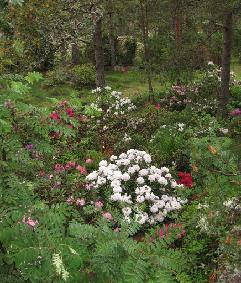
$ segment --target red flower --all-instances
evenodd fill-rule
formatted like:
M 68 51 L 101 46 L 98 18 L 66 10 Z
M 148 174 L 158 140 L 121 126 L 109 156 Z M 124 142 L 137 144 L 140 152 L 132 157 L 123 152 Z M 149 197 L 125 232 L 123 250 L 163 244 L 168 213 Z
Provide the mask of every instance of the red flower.
M 68 108 L 67 107 L 66 112 L 69 117 L 74 117 L 74 112 L 73 108 Z
M 59 114 L 55 111 L 53 111 L 50 115 L 49 117 L 54 120 L 59 122 L 61 120 Z
M 179 184 L 181 184 L 185 186 L 185 187 L 189 187 L 189 188 L 193 186 L 193 181 L 192 177 L 190 173 L 178 172 L 178 175 L 180 179 L 176 182 Z

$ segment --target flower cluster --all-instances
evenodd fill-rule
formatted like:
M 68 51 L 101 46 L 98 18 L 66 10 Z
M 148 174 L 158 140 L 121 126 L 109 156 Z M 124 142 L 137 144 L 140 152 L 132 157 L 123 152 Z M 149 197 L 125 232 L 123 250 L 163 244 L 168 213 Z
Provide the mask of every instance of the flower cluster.
M 159 168 L 151 165 L 151 157 L 147 152 L 131 149 L 124 153 L 123 153 L 118 157 L 113 154 L 110 158 L 110 162 L 103 160 L 99 163 L 99 167 L 97 171 L 94 171 L 87 176 L 86 180 L 89 186 L 98 191 L 103 193 L 103 189 L 107 188 L 108 200 L 117 205 L 121 210 L 125 220 L 129 222 L 133 220 L 138 222 L 141 224 L 153 224 L 159 222 L 163 222 L 169 212 L 180 209 L 185 202 L 178 197 L 173 196 L 175 188 L 182 187 L 182 185 L 178 185 L 169 172 L 169 169 L 165 167 Z
M 111 94 L 111 101 L 112 101 L 109 107 L 106 112 L 108 113 L 112 113 L 117 116 L 126 114 L 127 113 L 131 111 L 136 109 L 136 107 L 131 101 L 129 98 L 123 96 L 121 92 L 113 91 Z
M 225 201 L 223 204 L 227 209 L 234 210 L 241 210 L 241 206 L 240 201 L 238 198 L 232 197 L 234 198 L 231 198 Z
M 173 108 L 177 108 L 184 107 L 192 103 L 192 98 L 191 100 L 190 95 L 197 95 L 198 93 L 198 88 L 194 85 L 195 86 L 183 85 L 173 85 L 169 91 L 167 92 L 166 97 L 160 100 L 160 105 L 162 105 Z
M 68 101 L 64 100 L 57 105 L 56 109 L 50 113 L 49 117 L 51 122 L 51 124 L 56 125 L 56 124 L 65 126 L 71 129 L 76 129 L 80 127 L 80 123 L 87 122 L 87 117 L 84 115 L 78 114 L 77 111 L 70 107 Z M 50 134 L 49 134 L 51 138 L 56 139 L 60 139 L 63 134 L 58 131 L 51 131 Z
M 241 116 L 241 109 L 239 108 L 237 108 L 233 110 L 229 113 L 229 115 L 234 117 L 235 116 Z
M 69 171 L 67 170 L 75 169 L 79 171 L 80 173 L 84 175 L 87 174 L 87 171 L 85 167 L 77 164 L 76 163 L 75 161 L 70 161 L 65 164 L 67 165 L 58 164 L 58 163 L 54 165 L 54 170 L 56 173 L 60 173 L 64 171 Z
M 179 184 L 181 184 L 185 186 L 185 187 L 189 187 L 189 188 L 193 186 L 193 182 L 192 177 L 190 173 L 179 172 L 178 175 L 180 179 L 176 182 Z

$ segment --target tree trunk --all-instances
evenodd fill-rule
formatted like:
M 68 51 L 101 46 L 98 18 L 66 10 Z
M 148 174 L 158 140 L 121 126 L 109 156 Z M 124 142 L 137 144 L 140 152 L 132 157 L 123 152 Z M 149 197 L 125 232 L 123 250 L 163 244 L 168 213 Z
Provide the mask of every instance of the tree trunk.
M 99 87 L 104 87 L 105 83 L 104 68 L 104 55 L 103 51 L 102 32 L 102 21 L 101 19 L 97 19 L 95 23 L 94 40 L 95 53 L 96 73 L 96 86 Z
M 79 49 L 76 43 L 72 43 L 72 64 L 74 65 L 78 65 L 80 62 L 80 58 Z
M 64 66 L 67 64 L 67 50 L 65 42 L 63 41 L 61 44 L 60 48 L 61 56 L 61 61 Z
M 223 32 L 224 38 L 223 50 L 222 61 L 221 84 L 221 89 L 218 98 L 218 113 L 217 113 L 219 118 L 225 118 L 227 115 L 227 106 L 229 102 L 230 92 L 229 93 L 230 81 L 230 67 L 231 61 L 232 39 L 232 23 L 233 17 L 232 12 L 228 12 L 225 16 L 224 21 L 224 28 Z
M 153 91 L 151 73 L 150 62 L 150 58 L 148 40 L 148 26 L 147 11 L 147 7 L 144 2 L 143 0 L 140 0 L 141 19 L 141 26 L 143 39 L 144 51 L 144 55 L 145 67 L 147 76 L 148 84 L 149 96 L 149 100 L 153 100 Z
M 111 61 L 111 65 L 112 69 L 114 69 L 116 65 L 116 56 L 115 39 L 114 31 L 113 20 L 113 13 L 111 10 L 109 13 L 109 41 L 110 45 Z

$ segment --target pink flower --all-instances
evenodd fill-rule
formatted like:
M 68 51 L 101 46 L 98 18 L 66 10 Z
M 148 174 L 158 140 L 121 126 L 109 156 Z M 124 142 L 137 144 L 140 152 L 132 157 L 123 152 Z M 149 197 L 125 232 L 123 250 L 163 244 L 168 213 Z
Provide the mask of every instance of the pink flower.
M 76 168 L 81 174 L 86 175 L 87 173 L 87 171 L 85 167 L 78 165 Z
M 118 227 L 117 226 L 114 230 L 114 232 L 120 232 L 120 228 Z
M 45 176 L 45 172 L 42 170 L 40 171 L 39 172 L 39 176 L 41 177 Z
M 66 109 L 66 112 L 69 117 L 74 117 L 74 112 L 73 108 L 70 108 L 70 107 Z
M 79 206 L 84 206 L 85 204 L 85 200 L 83 199 L 79 199 L 79 197 L 76 201 L 76 205 Z
M 26 216 L 24 215 L 22 222 L 29 225 L 31 227 L 29 228 L 34 228 L 35 226 L 38 222 L 37 219 L 35 222 L 32 218 L 31 220 L 31 216 L 30 218 L 29 216 L 26 222 Z
M 73 204 L 74 200 L 73 196 L 71 196 L 67 198 L 66 202 L 69 204 Z
M 155 105 L 155 108 L 159 110 L 161 107 L 160 103 L 159 103 Z
M 54 120 L 59 122 L 60 121 L 60 117 L 58 113 L 55 111 L 53 111 L 50 115 L 49 117 Z
M 69 170 L 70 169 L 75 168 L 76 164 L 76 162 L 74 161 L 70 161 L 66 163 L 68 164 L 65 165 L 65 170 Z
M 68 101 L 67 100 L 63 100 L 60 104 L 60 106 L 64 106 L 68 104 Z
M 107 212 L 103 212 L 102 215 L 103 217 L 109 220 L 113 220 L 113 218 L 111 214 L 112 213 Z
M 101 209 L 103 207 L 104 203 L 101 201 L 96 201 L 95 203 L 95 207 L 99 209 Z
M 64 171 L 64 166 L 60 164 L 55 164 L 55 169 L 54 167 L 55 172 L 59 173 L 63 171 Z
M 92 159 L 86 159 L 85 162 L 86 164 L 90 164 L 94 162 L 93 161 Z
M 241 116 L 241 109 L 239 108 L 234 109 L 232 112 L 229 113 L 230 116 Z

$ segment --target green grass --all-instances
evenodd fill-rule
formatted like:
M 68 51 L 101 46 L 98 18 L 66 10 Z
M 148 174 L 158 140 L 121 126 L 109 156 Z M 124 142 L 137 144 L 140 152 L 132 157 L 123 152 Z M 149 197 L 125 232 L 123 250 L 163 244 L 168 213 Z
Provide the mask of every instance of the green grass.
M 54 99 L 62 100 L 70 98 L 71 95 L 78 96 L 83 103 L 94 102 L 95 96 L 91 94 L 91 90 L 86 88 L 79 89 L 75 89 L 68 85 L 62 85 L 60 86 L 42 86 L 44 87 L 37 86 L 32 90 L 31 94 L 24 98 L 24 102 L 38 106 L 48 106 L 52 104 Z M 121 91 L 124 95 L 135 98 L 148 96 L 148 87 L 146 78 L 145 73 L 131 70 L 125 73 L 117 71 L 110 71 L 106 72 L 106 84 L 112 87 L 113 90 Z M 156 77 L 153 81 L 153 86 L 156 93 L 161 92 L 164 88 Z

